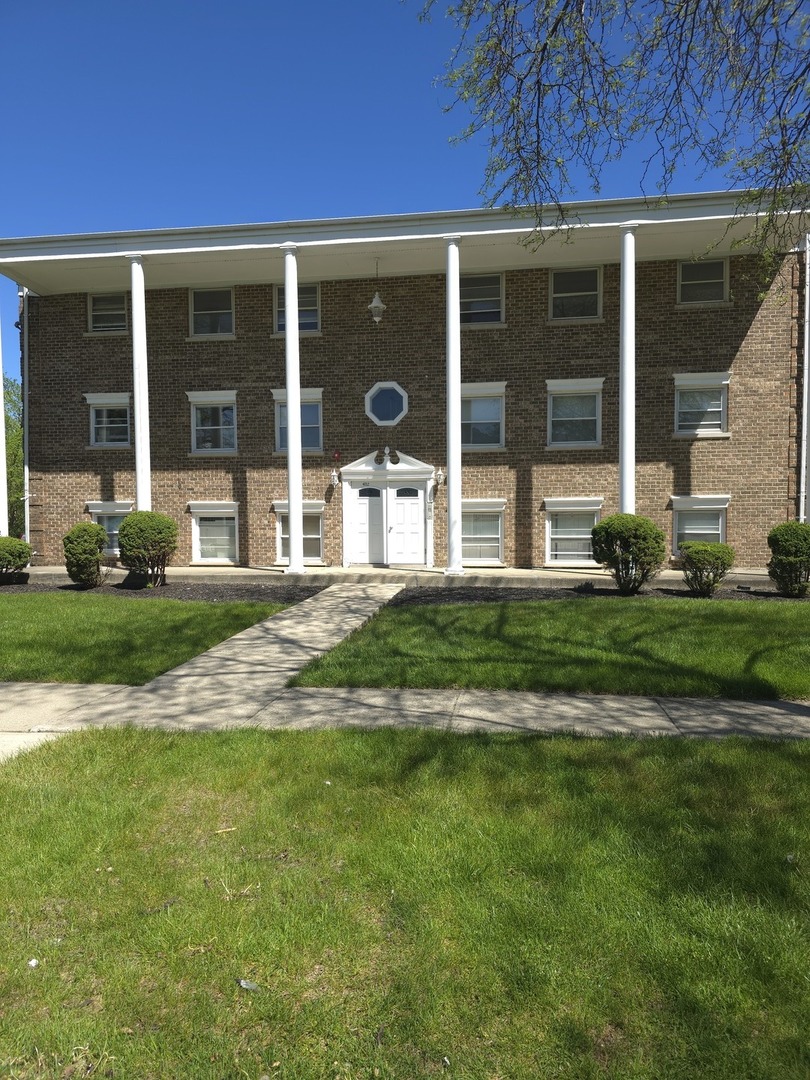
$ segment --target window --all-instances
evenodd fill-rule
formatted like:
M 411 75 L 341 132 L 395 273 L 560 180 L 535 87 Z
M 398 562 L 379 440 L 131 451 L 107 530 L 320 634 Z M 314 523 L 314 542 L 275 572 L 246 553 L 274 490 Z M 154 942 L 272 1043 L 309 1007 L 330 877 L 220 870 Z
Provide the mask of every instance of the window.
M 238 503 L 226 501 L 199 502 L 195 501 L 188 504 L 192 519 L 192 562 L 234 564 L 238 562 Z
M 503 515 L 506 500 L 462 500 L 462 562 L 467 563 L 476 563 L 502 564 L 503 560 Z
M 503 309 L 503 279 L 501 274 L 493 275 L 460 275 L 460 320 L 463 325 L 500 323 L 504 322 Z
M 706 496 L 673 496 L 671 501 L 674 515 L 673 532 L 673 554 L 678 556 L 680 545 L 685 541 L 725 542 L 726 526 L 726 513 L 731 495 L 708 495 Z
M 322 388 L 301 388 L 301 431 L 302 451 L 306 453 L 317 453 L 322 451 Z M 286 453 L 288 448 L 287 437 L 288 426 L 287 421 L 287 393 L 285 388 L 271 390 L 275 403 L 275 451 L 281 453 Z
M 320 330 L 319 301 L 319 285 L 315 284 L 299 285 L 298 290 L 299 320 L 299 332 L 304 333 L 316 332 Z M 276 310 L 275 329 L 277 333 L 283 333 L 286 327 L 284 286 L 276 286 Z
M 721 303 L 728 300 L 728 261 L 723 259 L 679 263 L 678 286 L 678 304 Z
M 234 336 L 233 290 L 229 288 L 210 290 L 191 290 L 191 336 L 196 337 Z
M 196 392 L 186 392 L 191 406 L 191 453 L 222 454 L 234 454 L 237 448 L 236 431 L 236 391 Z
M 325 502 L 318 500 L 303 500 L 303 553 L 305 563 L 323 563 L 323 513 Z M 289 509 L 287 501 L 275 501 L 274 506 L 277 516 L 277 562 L 282 563 L 289 563 Z
M 132 509 L 133 503 L 129 501 L 119 501 L 115 502 L 87 502 L 87 509 L 91 514 L 93 522 L 101 525 L 107 533 L 107 543 L 104 549 L 104 553 L 109 556 L 118 556 L 119 552 L 118 535 L 121 523 Z
M 593 558 L 591 531 L 600 518 L 602 498 L 546 498 L 544 502 L 546 511 L 546 562 L 561 565 L 596 565 Z
M 126 294 L 112 294 L 92 295 L 88 297 L 88 328 L 91 333 L 118 333 L 127 331 Z
M 377 382 L 365 396 L 365 412 L 378 426 L 394 426 L 408 413 L 408 394 L 395 382 Z
M 547 446 L 552 447 L 597 447 L 601 445 L 601 405 L 603 378 L 590 379 L 547 380 L 548 404 Z
M 727 371 L 697 374 L 675 374 L 675 434 L 690 437 L 718 437 L 728 433 L 727 413 L 728 385 L 731 377 Z
M 598 267 L 585 269 L 561 270 L 551 271 L 550 307 L 550 318 L 556 320 L 579 319 L 594 319 L 601 317 L 601 271 Z
M 504 404 L 506 383 L 477 383 L 461 384 L 462 448 L 468 450 L 500 448 L 504 446 Z
M 130 443 L 130 394 L 111 393 L 113 394 L 84 394 L 85 399 L 90 407 L 90 447 L 128 447 Z

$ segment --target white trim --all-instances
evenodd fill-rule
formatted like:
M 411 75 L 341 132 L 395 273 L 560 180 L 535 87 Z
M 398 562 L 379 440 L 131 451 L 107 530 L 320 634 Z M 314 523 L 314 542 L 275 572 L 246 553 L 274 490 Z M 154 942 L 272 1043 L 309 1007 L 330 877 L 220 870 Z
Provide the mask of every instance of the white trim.
M 723 510 L 727 509 L 732 496 L 728 495 L 711 495 L 671 496 L 672 511 L 689 510 Z
M 93 514 L 101 514 L 128 513 L 132 511 L 134 504 L 134 500 L 106 501 L 88 501 L 85 502 L 87 512 Z
M 719 386 L 726 386 L 730 383 L 731 373 L 726 371 L 723 372 L 695 373 L 685 373 L 673 374 L 673 378 L 676 389 L 687 388 L 711 388 Z
M 715 372 L 711 373 L 682 373 L 673 375 L 675 389 L 674 400 L 674 426 L 673 437 L 681 439 L 726 439 L 730 437 L 728 426 L 728 388 L 731 376 L 730 372 Z M 697 389 L 720 390 L 720 428 L 680 427 L 680 418 L 681 406 L 680 397 L 681 391 L 688 391 Z
M 236 404 L 237 390 L 233 390 L 211 391 L 202 392 L 186 391 L 186 395 L 189 401 L 193 405 L 218 404 Z
M 131 393 L 100 393 L 82 394 L 88 405 L 95 406 L 103 406 L 118 407 L 129 406 L 131 402 Z
M 702 258 L 691 260 L 678 260 L 677 271 L 676 305 L 681 308 L 703 308 L 728 304 L 730 296 L 730 286 L 729 261 L 728 257 L 716 257 L 714 258 Z M 723 295 L 721 299 L 716 299 L 693 301 L 685 301 L 681 300 L 682 280 L 682 267 L 686 265 L 695 265 L 718 263 L 723 263 Z M 697 284 L 700 282 L 687 282 L 686 284 Z M 705 281 L 715 281 L 718 279 L 705 279 Z
M 461 534 L 462 562 L 463 566 L 503 566 L 505 530 L 504 512 L 507 500 L 503 498 L 487 499 L 461 499 Z M 498 515 L 499 521 L 498 558 L 468 558 L 463 555 L 464 538 L 464 519 L 467 514 L 488 513 Z M 475 543 L 475 537 L 467 537 L 468 543 Z
M 564 511 L 573 511 L 600 510 L 604 502 L 603 497 L 546 497 L 543 501 L 544 506 L 547 511 L 555 512 Z
M 462 498 L 462 508 L 465 509 L 486 512 L 499 512 L 505 509 L 507 502 L 506 498 L 477 499 L 479 498 Z
M 585 378 L 581 379 L 566 379 L 546 380 L 547 394 L 547 424 L 546 449 L 554 450 L 567 449 L 599 449 L 602 445 L 602 390 L 605 378 Z M 572 396 L 594 396 L 596 400 L 596 439 L 587 441 L 553 441 L 553 403 L 555 396 Z
M 556 513 L 593 513 L 595 523 L 600 521 L 604 497 L 546 497 L 543 502 L 546 513 L 545 520 L 545 542 L 544 565 L 559 567 L 594 567 L 600 565 L 593 559 L 551 559 L 551 516 Z
M 323 388 L 302 388 L 300 390 L 300 397 L 302 402 L 307 402 L 322 401 Z M 286 388 L 279 388 L 269 390 L 275 402 L 286 404 L 287 400 L 287 392 Z
M 232 390 L 195 392 L 190 390 L 185 392 L 190 405 L 190 421 L 191 455 L 196 456 L 234 456 L 238 451 L 238 418 L 236 400 L 237 390 Z M 232 406 L 234 411 L 234 420 L 233 427 L 234 443 L 233 447 L 208 448 L 197 446 L 196 434 L 197 430 L 196 415 L 196 408 L 207 406 Z
M 237 565 L 239 561 L 239 503 L 232 501 L 215 501 L 188 501 L 188 507 L 192 521 L 192 564 L 207 565 Z M 199 520 L 200 516 L 208 516 L 226 518 L 232 518 L 234 522 L 234 558 L 202 558 L 201 554 L 199 528 Z
M 322 513 L 326 506 L 325 500 L 303 500 L 302 505 L 304 513 Z M 272 505 L 272 510 L 278 514 L 285 514 L 289 513 L 289 504 L 288 500 L 273 500 Z
M 381 381 L 374 384 L 370 390 L 365 394 L 365 413 L 377 426 L 388 427 L 396 426 L 407 414 L 409 410 L 409 401 L 408 394 L 397 381 Z M 394 389 L 401 395 L 403 403 L 402 410 L 394 420 L 379 420 L 373 413 L 371 409 L 371 400 L 376 393 L 384 389 Z

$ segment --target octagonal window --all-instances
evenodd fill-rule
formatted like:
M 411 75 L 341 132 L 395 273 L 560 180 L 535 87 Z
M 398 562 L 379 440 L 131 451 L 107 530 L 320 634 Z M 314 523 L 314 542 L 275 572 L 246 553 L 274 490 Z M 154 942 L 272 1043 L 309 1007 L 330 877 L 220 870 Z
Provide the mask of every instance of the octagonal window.
M 365 396 L 365 412 L 378 426 L 394 426 L 408 413 L 408 394 L 395 382 L 377 382 Z

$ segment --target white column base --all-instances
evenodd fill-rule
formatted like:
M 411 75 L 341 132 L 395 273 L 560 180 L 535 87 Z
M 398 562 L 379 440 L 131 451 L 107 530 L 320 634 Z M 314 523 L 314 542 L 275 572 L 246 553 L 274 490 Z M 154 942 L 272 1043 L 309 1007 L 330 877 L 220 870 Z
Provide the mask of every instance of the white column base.
M 464 568 L 455 568 L 449 567 L 445 568 L 443 572 L 445 576 L 464 576 L 466 572 Z

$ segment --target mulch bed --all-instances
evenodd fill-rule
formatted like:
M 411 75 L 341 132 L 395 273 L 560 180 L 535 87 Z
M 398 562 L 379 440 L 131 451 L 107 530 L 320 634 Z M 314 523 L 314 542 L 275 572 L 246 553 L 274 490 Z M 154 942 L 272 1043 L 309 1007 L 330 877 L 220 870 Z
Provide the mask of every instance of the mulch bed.
M 320 592 L 326 586 L 301 584 L 275 580 L 271 582 L 239 582 L 223 579 L 217 582 L 172 581 L 160 588 L 130 588 L 124 583 L 105 585 L 94 591 L 98 595 L 138 600 L 165 599 L 217 602 L 238 601 L 295 604 Z M 390 601 L 391 607 L 423 605 L 574 599 L 581 597 L 602 597 L 620 601 L 624 599 L 613 586 L 583 585 L 544 587 L 476 587 L 461 585 L 414 587 L 405 588 Z M 761 600 L 791 602 L 763 583 L 762 587 L 740 589 L 733 585 L 719 588 L 716 598 L 741 601 Z M 34 580 L 26 584 L 12 584 L 0 586 L 0 596 L 18 593 L 83 591 L 76 586 L 41 583 Z M 689 594 L 685 586 L 673 582 L 664 587 L 647 587 L 639 595 L 643 598 L 688 598 Z

